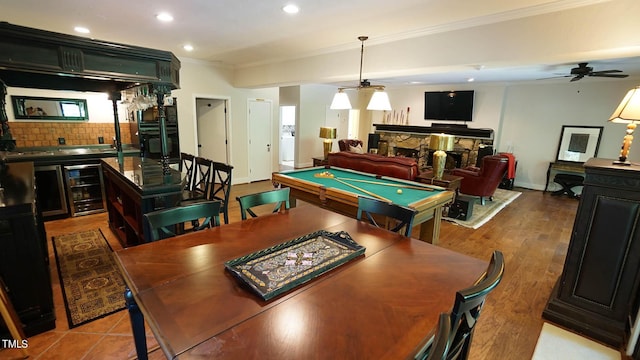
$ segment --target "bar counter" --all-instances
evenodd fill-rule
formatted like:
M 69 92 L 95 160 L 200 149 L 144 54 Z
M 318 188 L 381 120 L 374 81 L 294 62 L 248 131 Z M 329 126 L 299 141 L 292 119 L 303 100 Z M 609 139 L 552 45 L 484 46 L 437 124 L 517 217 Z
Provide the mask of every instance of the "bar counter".
M 156 160 L 137 157 L 121 157 L 102 159 L 107 207 L 110 227 L 118 237 L 123 247 L 127 247 L 149 242 L 148 232 L 144 227 L 144 214 L 156 210 L 175 206 L 179 203 L 182 193 L 183 176 L 179 171 L 171 169 L 170 174 L 164 176 L 161 164 Z

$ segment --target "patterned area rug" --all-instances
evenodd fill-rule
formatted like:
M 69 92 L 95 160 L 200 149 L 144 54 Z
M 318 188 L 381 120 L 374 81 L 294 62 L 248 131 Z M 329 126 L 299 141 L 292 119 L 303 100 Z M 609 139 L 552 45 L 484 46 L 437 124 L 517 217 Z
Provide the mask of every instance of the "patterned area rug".
M 485 205 L 481 205 L 478 199 L 473 206 L 472 215 L 471 219 L 465 220 L 461 220 L 443 217 L 445 220 L 454 222 L 462 226 L 474 229 L 478 228 L 487 222 L 514 200 L 521 195 L 521 192 L 507 190 L 498 188 L 494 194 L 492 202 L 487 199 L 486 198 Z
M 123 309 L 125 307 L 124 294 L 125 284 L 113 259 L 112 250 L 100 230 L 88 231 L 64 235 L 53 238 L 53 245 L 70 329 Z

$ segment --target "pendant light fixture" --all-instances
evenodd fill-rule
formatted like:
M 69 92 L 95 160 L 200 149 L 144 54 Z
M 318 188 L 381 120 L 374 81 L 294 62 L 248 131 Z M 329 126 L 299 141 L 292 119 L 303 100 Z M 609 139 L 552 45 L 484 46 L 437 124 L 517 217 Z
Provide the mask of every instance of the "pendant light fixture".
M 352 109 L 352 107 L 347 94 L 344 90 L 354 89 L 358 90 L 365 89 L 374 89 L 374 91 L 367 107 L 367 110 L 385 110 L 390 111 L 391 107 L 388 94 L 384 91 L 385 87 L 381 85 L 371 85 L 367 79 L 362 79 L 363 58 L 364 50 L 364 42 L 369 38 L 366 36 L 359 36 L 358 38 L 361 42 L 360 72 L 359 75 L 359 85 L 352 87 L 340 87 L 335 95 L 331 104 L 330 109 L 339 110 Z

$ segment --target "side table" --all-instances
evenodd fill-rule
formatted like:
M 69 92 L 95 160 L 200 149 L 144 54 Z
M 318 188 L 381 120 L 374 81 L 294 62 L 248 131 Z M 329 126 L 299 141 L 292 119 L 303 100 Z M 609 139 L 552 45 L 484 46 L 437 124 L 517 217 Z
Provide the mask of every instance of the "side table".
M 323 157 L 314 157 L 312 158 L 313 162 L 313 167 L 322 166 L 328 165 L 328 159 L 326 159 Z
M 428 184 L 440 186 L 452 191 L 457 194 L 461 184 L 463 177 L 447 174 L 443 174 L 442 179 L 435 179 L 432 171 L 427 171 L 420 174 L 416 177 L 416 181 Z

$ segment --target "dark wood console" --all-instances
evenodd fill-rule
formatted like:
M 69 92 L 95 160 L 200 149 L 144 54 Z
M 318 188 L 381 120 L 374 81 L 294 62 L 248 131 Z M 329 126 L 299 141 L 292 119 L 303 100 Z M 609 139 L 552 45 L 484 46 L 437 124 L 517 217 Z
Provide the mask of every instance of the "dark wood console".
M 584 163 L 585 181 L 562 274 L 553 291 L 543 314 L 544 318 L 618 348 L 626 342 L 630 318 L 635 319 L 638 309 L 638 287 L 640 283 L 640 165 L 623 166 L 613 165 L 613 160 L 593 158 Z
M 35 173 L 33 163 L 27 162 L 4 164 L 0 158 L 0 274 L 6 286 L 9 297 L 23 325 L 26 336 L 32 336 L 55 328 L 55 316 L 49 266 L 48 248 L 45 231 L 42 220 L 37 209 L 37 198 L 35 190 Z M 8 339 L 8 331 L 0 323 L 0 338 Z

